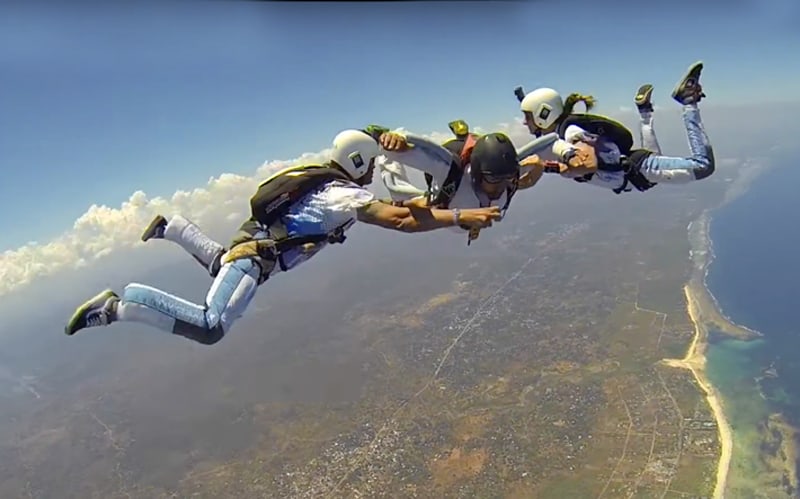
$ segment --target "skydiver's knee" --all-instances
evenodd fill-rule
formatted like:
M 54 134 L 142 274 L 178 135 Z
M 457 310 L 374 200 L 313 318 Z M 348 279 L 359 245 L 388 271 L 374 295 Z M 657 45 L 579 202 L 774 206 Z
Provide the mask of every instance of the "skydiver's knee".
M 220 341 L 225 335 L 222 325 L 218 323 L 210 327 L 206 326 L 200 326 L 182 321 L 176 321 L 175 325 L 173 329 L 173 334 L 181 336 L 201 344 L 208 345 L 213 345 Z
M 711 151 L 709 147 L 709 152 L 701 161 L 697 161 L 697 166 L 693 170 L 695 180 L 701 180 L 706 178 L 710 176 L 714 173 L 715 169 L 715 159 L 712 149 Z

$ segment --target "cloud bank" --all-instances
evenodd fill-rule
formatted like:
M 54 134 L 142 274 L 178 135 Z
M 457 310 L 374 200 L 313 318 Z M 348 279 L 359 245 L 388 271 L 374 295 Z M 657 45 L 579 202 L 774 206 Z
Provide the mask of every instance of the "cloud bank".
M 168 216 L 178 213 L 205 227 L 222 224 L 231 225 L 231 233 L 249 211 L 249 200 L 259 182 L 274 172 L 292 165 L 324 161 L 331 149 L 316 152 L 308 152 L 290 160 L 271 160 L 263 163 L 250 177 L 226 173 L 210 178 L 206 185 L 189 191 L 177 190 L 170 198 L 159 197 L 151 198 L 143 191 L 137 190 L 117 208 L 94 204 L 68 228 L 47 242 L 33 242 L 0 254 L 0 296 L 5 295 L 39 278 L 56 274 L 64 270 L 85 267 L 120 250 L 143 244 L 140 240 L 141 230 L 157 214 Z M 507 132 L 518 146 L 530 139 L 520 122 L 499 124 L 491 130 Z M 439 142 L 453 136 L 449 132 L 437 131 L 425 133 L 402 129 L 396 130 L 411 132 Z M 473 127 L 475 131 L 485 133 L 486 129 Z
M 0 296 L 12 293 L 39 278 L 54 275 L 70 269 L 83 268 L 106 260 L 109 255 L 136 247 L 143 244 L 139 239 L 144 226 L 158 213 L 168 216 L 179 213 L 194 221 L 210 233 L 223 227 L 229 235 L 249 211 L 249 199 L 258 183 L 279 169 L 298 164 L 322 161 L 331 151 L 306 152 L 295 159 L 266 161 L 249 176 L 224 173 L 209 179 L 206 185 L 189 191 L 178 190 L 172 196 L 151 198 L 144 192 L 137 190 L 117 208 L 93 205 L 68 228 L 47 242 L 30 243 L 0 254 Z M 776 153 L 776 133 L 785 127 L 783 116 L 790 115 L 785 104 L 758 106 L 756 115 L 751 108 L 705 106 L 703 120 L 718 151 L 725 150 L 724 156 L 738 158 L 743 155 Z M 669 154 L 684 154 L 686 141 L 678 109 L 664 109 L 657 113 L 656 127 L 662 147 Z M 476 132 L 505 131 L 518 147 L 531 139 L 519 118 L 507 123 L 501 123 L 488 129 L 470 124 Z M 614 109 L 608 115 L 621 120 L 638 136 L 635 111 Z M 400 128 L 396 131 L 412 132 L 438 142 L 453 137 L 449 131 L 437 130 L 426 133 Z M 742 115 L 754 116 L 746 134 L 738 124 Z M 378 180 L 370 188 L 373 192 L 386 193 Z M 800 110 L 797 104 L 789 104 L 789 110 Z M 788 148 L 789 144 L 783 143 L 780 151 Z

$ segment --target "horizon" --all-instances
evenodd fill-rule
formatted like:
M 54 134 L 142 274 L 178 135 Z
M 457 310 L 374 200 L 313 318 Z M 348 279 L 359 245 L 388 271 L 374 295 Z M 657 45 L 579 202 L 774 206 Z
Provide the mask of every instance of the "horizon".
M 710 496 L 725 486 L 727 456 L 760 458 L 758 490 L 785 487 L 774 472 L 791 461 L 793 449 L 773 446 L 774 431 L 755 418 L 738 429 L 739 406 L 770 405 L 761 398 L 725 393 L 727 384 L 744 387 L 741 370 L 713 379 L 723 405 L 702 392 L 706 373 L 663 366 L 703 367 L 706 350 L 719 352 L 687 309 L 687 283 L 704 309 L 700 315 L 720 321 L 716 300 L 703 295 L 707 243 L 686 233 L 692 222 L 748 188 L 755 172 L 768 170 L 781 189 L 761 189 L 773 204 L 744 196 L 737 208 L 778 242 L 785 238 L 766 214 L 791 210 L 791 179 L 780 176 L 798 148 L 789 138 L 800 99 L 795 90 L 800 70 L 785 54 L 800 53 L 800 7 L 787 0 L 725 4 L 557 4 L 542 2 L 185 2 L 58 6 L 19 2 L 0 5 L 0 147 L 0 207 L 5 215 L 0 243 L 0 399 L 1 494 L 162 497 L 199 495 L 229 497 L 391 493 L 430 495 L 530 494 L 559 498 L 622 494 Z M 530 140 L 512 89 L 546 87 L 596 96 L 596 111 L 624 122 L 640 143 L 633 93 L 644 82 L 654 83 L 655 129 L 664 155 L 689 154 L 680 106 L 669 95 L 690 63 L 704 61 L 702 116 L 718 165 L 710 179 L 620 195 L 548 174 L 534 188 L 518 194 L 505 217 L 468 246 L 464 234 L 450 229 L 410 235 L 356 223 L 346 241 L 314 256 L 314 263 L 269 277 L 229 335 L 212 348 L 130 321 L 66 337 L 63 325 L 78 304 L 101 289 L 139 282 L 202 304 L 210 283 L 209 274 L 173 242 L 140 242 L 141 231 L 155 214 L 181 214 L 224 243 L 249 213 L 249 199 L 260 180 L 281 167 L 323 160 L 336 132 L 375 123 L 440 141 L 451 136 L 446 123 L 463 118 L 475 132 L 505 131 L 517 147 Z M 735 262 L 743 288 L 733 304 L 749 303 L 754 272 L 763 280 L 769 267 Z M 752 243 L 754 256 L 764 248 L 733 220 L 730 253 Z M 772 274 L 791 280 L 791 271 L 773 251 Z M 700 364 L 681 362 L 691 342 Z M 368 189 L 383 197 L 387 192 L 378 177 Z M 715 436 L 694 423 L 717 420 Z M 774 302 L 771 288 L 757 299 Z

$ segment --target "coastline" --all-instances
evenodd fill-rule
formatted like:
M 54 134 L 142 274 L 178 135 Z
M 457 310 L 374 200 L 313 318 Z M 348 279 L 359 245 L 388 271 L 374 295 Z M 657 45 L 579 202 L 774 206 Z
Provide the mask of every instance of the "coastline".
M 698 316 L 698 305 L 692 285 L 687 283 L 684 287 L 684 293 L 686 297 L 688 312 L 695 329 L 695 335 L 685 357 L 681 359 L 666 359 L 662 362 L 668 366 L 689 369 L 705 392 L 707 400 L 716 421 L 721 450 L 717 470 L 713 499 L 723 499 L 732 456 L 733 440 L 733 433 L 729 422 L 725 414 L 722 400 L 715 387 L 711 384 L 706 375 L 706 355 L 708 330 Z
M 746 162 L 726 191 L 722 201 L 719 205 L 703 211 L 698 218 L 689 224 L 687 228 L 690 245 L 690 256 L 692 268 L 689 280 L 683 289 L 687 305 L 687 313 L 694 327 L 695 334 L 684 358 L 680 359 L 663 359 L 663 364 L 671 367 L 689 369 L 704 392 L 717 424 L 720 452 L 713 495 L 713 499 L 724 499 L 733 453 L 733 431 L 725 413 L 723 399 L 718 391 L 709 380 L 706 372 L 709 325 L 722 333 L 741 340 L 753 340 L 763 335 L 757 331 L 737 324 L 724 314 L 716 298 L 707 286 L 707 278 L 710 266 L 714 259 L 713 244 L 710 237 L 711 209 L 718 209 L 743 194 L 754 179 L 766 169 L 763 165 L 753 165 Z

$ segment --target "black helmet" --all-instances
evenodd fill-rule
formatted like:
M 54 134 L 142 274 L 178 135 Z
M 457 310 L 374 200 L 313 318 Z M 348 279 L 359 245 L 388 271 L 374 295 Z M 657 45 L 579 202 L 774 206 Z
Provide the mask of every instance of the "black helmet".
M 478 138 L 470 157 L 471 173 L 474 183 L 479 183 L 484 179 L 491 181 L 495 180 L 514 179 L 518 178 L 520 170 L 519 163 L 517 159 L 517 152 L 509 137 L 502 133 L 491 133 Z

